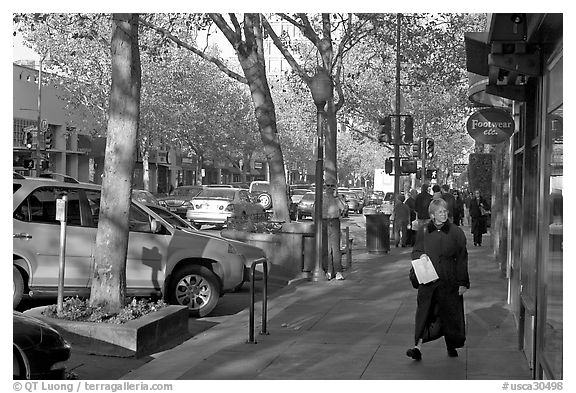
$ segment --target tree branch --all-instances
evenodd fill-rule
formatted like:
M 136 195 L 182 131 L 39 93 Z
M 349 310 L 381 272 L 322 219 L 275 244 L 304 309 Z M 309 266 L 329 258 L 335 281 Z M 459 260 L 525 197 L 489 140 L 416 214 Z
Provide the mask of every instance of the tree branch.
M 264 28 L 268 34 L 271 38 L 274 44 L 282 54 L 294 71 L 302 78 L 304 82 L 309 86 L 311 79 L 297 62 L 292 55 L 283 44 L 280 39 L 272 28 L 267 19 L 262 14 L 262 24 Z
M 231 70 L 219 59 L 201 51 L 195 47 L 189 44 L 184 42 L 167 30 L 163 28 L 156 26 L 140 17 L 139 19 L 141 24 L 164 35 L 166 37 L 178 45 L 190 51 L 204 59 L 213 63 L 223 72 L 230 77 L 242 83 L 247 84 L 247 79 L 243 76 Z M 217 22 L 213 19 L 216 24 L 220 27 Z M 220 15 L 218 14 L 209 14 L 212 15 Z M 226 34 L 223 29 L 223 33 Z

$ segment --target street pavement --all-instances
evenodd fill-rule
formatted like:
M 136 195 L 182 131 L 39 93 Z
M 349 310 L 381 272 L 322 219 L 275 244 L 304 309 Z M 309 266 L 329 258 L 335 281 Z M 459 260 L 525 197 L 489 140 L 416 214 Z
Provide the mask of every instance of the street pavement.
M 411 248 L 393 248 L 386 254 L 372 254 L 367 252 L 361 226 L 351 221 L 355 225 L 352 264 L 344 273 L 346 281 L 296 281 L 273 292 L 268 301 L 267 334 L 261 334 L 260 293 L 257 294 L 255 343 L 247 343 L 249 335 L 249 311 L 245 309 L 225 317 L 204 318 L 190 321 L 190 338 L 179 345 L 140 359 L 103 357 L 74 352 L 68 366 L 81 379 L 164 380 L 521 380 L 532 379 L 526 356 L 518 348 L 517 331 L 513 315 L 507 304 L 507 284 L 492 255 L 489 236 L 485 234 L 483 247 L 472 247 L 470 228 L 464 227 L 468 239 L 471 288 L 464 296 L 467 325 L 467 341 L 456 359 L 447 356 L 443 339 L 424 344 L 422 361 L 415 361 L 404 354 L 412 344 L 417 291 L 413 289 L 408 278 Z

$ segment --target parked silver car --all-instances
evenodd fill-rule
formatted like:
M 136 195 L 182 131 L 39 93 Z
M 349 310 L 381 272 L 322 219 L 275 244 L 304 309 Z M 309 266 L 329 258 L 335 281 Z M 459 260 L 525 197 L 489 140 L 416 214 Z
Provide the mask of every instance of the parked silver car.
M 235 188 L 206 187 L 197 196 L 192 199 L 185 217 L 198 227 L 204 224 L 212 224 L 220 226 L 226 224 L 229 218 L 246 217 L 265 213 L 263 206 L 251 200 L 248 190 Z
M 133 200 L 130 209 L 130 228 L 126 269 L 127 296 L 139 296 L 162 295 L 168 303 L 188 306 L 192 315 L 205 316 L 212 312 L 223 292 L 236 290 L 247 278 L 247 270 L 253 261 L 266 257 L 261 249 L 187 229 L 182 229 L 173 225 L 145 205 Z M 74 184 L 61 182 L 50 179 L 26 178 L 13 180 L 13 307 L 17 306 L 23 296 L 56 296 L 58 284 L 60 223 L 56 219 L 56 199 L 64 193 L 68 196 L 67 219 L 67 239 L 64 296 L 89 296 L 94 267 L 96 236 L 99 213 L 101 188 L 96 185 L 85 183 Z

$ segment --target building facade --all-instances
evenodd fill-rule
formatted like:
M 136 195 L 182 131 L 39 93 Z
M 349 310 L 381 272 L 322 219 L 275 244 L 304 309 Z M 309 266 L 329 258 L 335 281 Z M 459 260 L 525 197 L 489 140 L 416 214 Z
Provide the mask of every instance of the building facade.
M 106 137 L 92 137 L 90 131 L 96 128 L 96 122 L 87 122 L 76 113 L 72 112 L 66 107 L 66 103 L 55 87 L 43 81 L 39 90 L 40 80 L 44 72 L 40 72 L 38 63 L 13 64 L 13 171 L 28 176 L 36 176 L 43 173 L 57 173 L 72 176 L 80 181 L 100 184 L 104 167 Z M 245 181 L 258 180 L 265 180 L 269 179 L 267 163 L 265 159 L 254 158 L 241 169 L 233 166 L 217 158 L 201 159 L 192 154 L 185 154 L 180 147 L 167 143 L 161 143 L 148 153 L 148 166 L 144 164 L 142 152 L 138 150 L 135 165 L 133 181 L 134 188 L 144 188 L 144 173 L 147 172 L 148 188 L 152 193 L 165 193 L 179 185 L 237 183 L 241 182 L 243 171 Z M 100 130 L 97 134 L 104 135 L 106 130 Z M 36 131 L 40 128 L 40 134 Z
M 491 14 L 486 31 L 466 34 L 467 68 L 472 74 L 469 96 L 477 105 L 507 107 L 514 117 L 516 128 L 502 155 L 502 167 L 508 171 L 503 189 L 509 190 L 507 200 L 501 204 L 503 219 L 492 230 L 507 232 L 500 235 L 505 251 L 501 262 L 508 281 L 510 306 L 518 326 L 518 347 L 525 353 L 535 379 L 563 379 L 563 127 L 563 14 Z

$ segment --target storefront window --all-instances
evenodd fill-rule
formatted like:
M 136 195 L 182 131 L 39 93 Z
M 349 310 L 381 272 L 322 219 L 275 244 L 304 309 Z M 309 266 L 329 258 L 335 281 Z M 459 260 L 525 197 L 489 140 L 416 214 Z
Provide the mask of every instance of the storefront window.
M 563 110 L 561 106 L 548 116 L 548 131 L 551 138 L 550 157 L 550 176 L 549 185 L 550 191 L 548 207 L 549 224 L 548 245 L 548 257 L 545 265 L 546 299 L 546 310 L 543 349 L 548 364 L 553 374 L 549 377 L 562 378 L 563 310 L 563 187 L 563 133 L 562 129 L 563 119 Z

